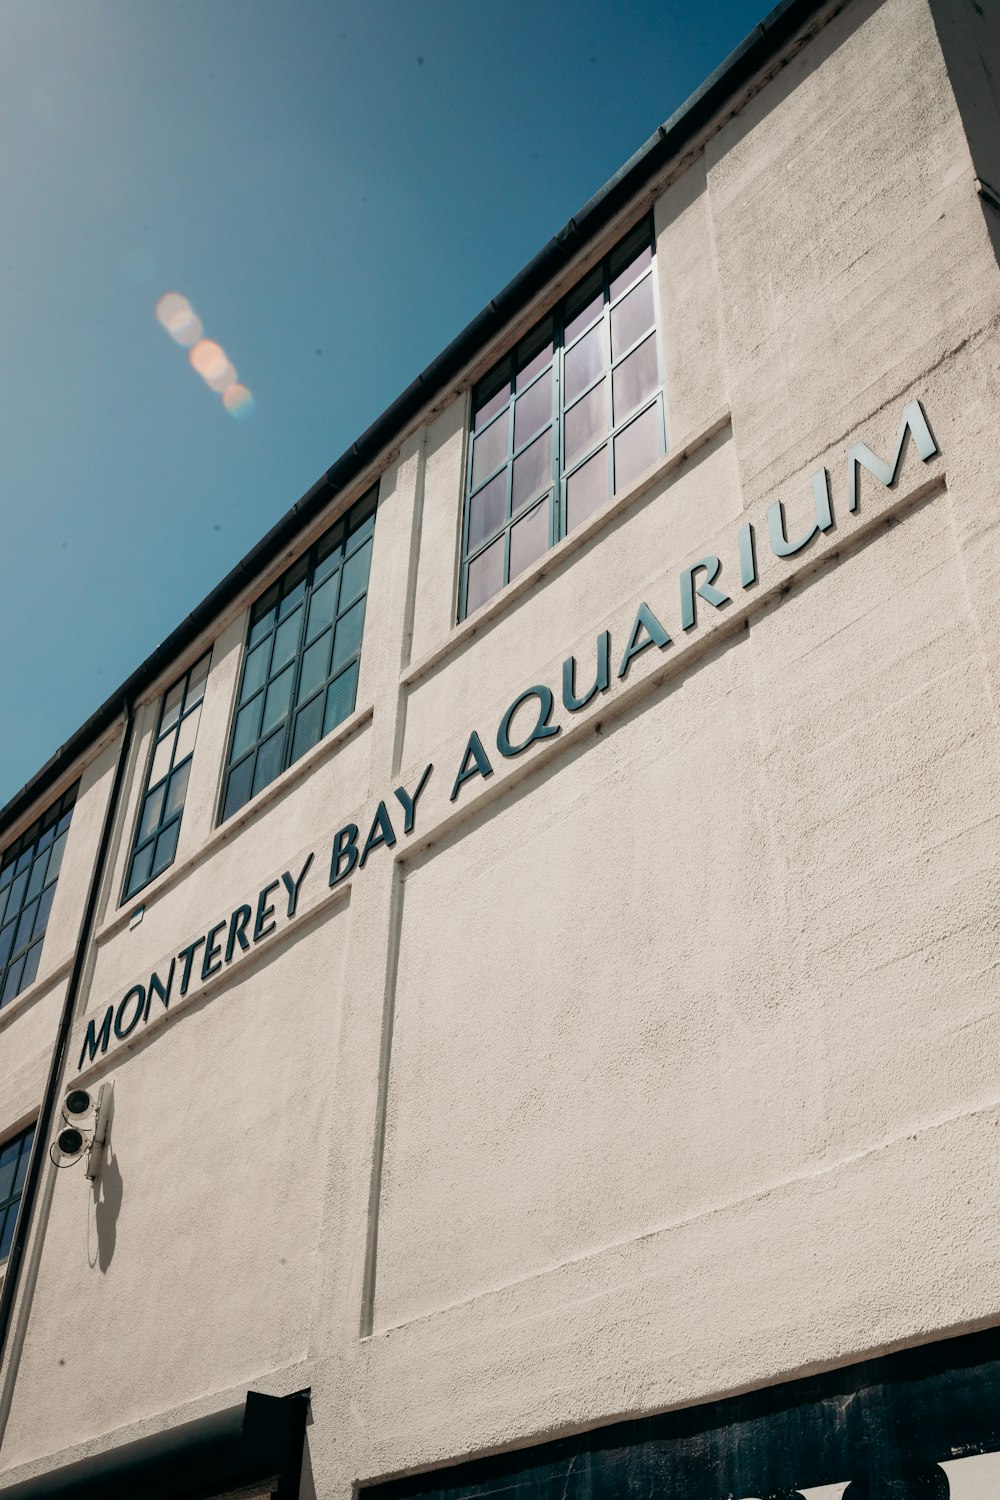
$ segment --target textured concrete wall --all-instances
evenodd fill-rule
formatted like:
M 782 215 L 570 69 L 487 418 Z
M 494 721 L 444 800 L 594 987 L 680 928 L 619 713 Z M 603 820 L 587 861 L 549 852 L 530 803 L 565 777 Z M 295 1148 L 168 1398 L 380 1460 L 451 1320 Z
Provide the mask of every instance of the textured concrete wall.
M 144 893 L 141 924 L 117 906 L 156 708 L 142 711 L 67 1082 L 75 1073 L 84 1026 L 170 955 L 313 851 L 300 912 L 254 953 L 110 1050 L 78 1076 L 116 1084 L 111 1156 L 95 1196 L 78 1168 L 47 1181 L 20 1350 L 0 1371 L 0 1417 L 10 1405 L 1 1462 L 19 1476 L 229 1404 L 247 1390 L 314 1389 L 304 1494 L 347 1498 L 353 1484 L 629 1414 L 686 1404 L 998 1319 L 997 1041 L 998 745 L 997 338 L 1000 276 L 977 189 L 973 149 L 927 0 L 851 0 L 727 119 L 654 203 L 670 452 L 632 494 L 618 497 L 469 622 L 453 625 L 468 400 L 460 394 L 406 441 L 383 472 L 357 713 L 227 825 L 213 827 L 247 613 L 220 620 L 177 863 Z M 27 1117 L 62 991 L 45 971 L 36 997 L 0 1021 L 10 1062 L 0 1101 L 10 1127 Z M 76 818 L 56 953 L 69 953 L 113 769 L 113 745 L 96 761 Z M 892 488 L 863 472 L 857 511 L 848 511 L 848 448 L 859 440 L 891 460 L 905 406 L 921 400 L 940 452 L 923 460 L 910 440 Z M 331 894 L 326 879 L 333 833 L 351 820 L 366 834 L 380 798 L 393 806 L 398 838 Z M 552 688 L 559 733 L 510 760 L 497 753 L 497 723 L 530 684 Z M 828 469 L 835 524 L 792 558 L 768 546 L 768 509 L 781 501 L 790 534 L 812 524 L 812 475 Z M 612 686 L 577 714 L 560 705 L 562 663 L 572 652 L 586 684 L 603 630 L 612 632 Z M 695 628 L 681 624 L 681 572 L 708 554 L 720 557 L 724 608 L 700 598 Z M 642 599 L 671 635 L 614 676 Z M 492 757 L 493 774 L 449 795 L 473 728 Z M 405 836 L 394 787 L 413 787 L 432 762 L 413 832 Z M 756 527 L 759 580 L 741 583 L 736 533 Z

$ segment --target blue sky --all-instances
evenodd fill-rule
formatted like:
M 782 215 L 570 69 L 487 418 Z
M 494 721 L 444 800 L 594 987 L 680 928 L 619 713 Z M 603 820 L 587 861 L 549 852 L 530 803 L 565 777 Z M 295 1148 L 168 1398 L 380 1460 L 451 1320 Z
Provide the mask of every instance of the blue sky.
M 4 803 L 412 379 L 720 62 L 766 12 L 767 0 L 641 0 L 616 8 L 586 0 L 366 0 L 5 0 L 0 12 L 0 570 L 0 693 L 5 710 L 0 748 L 0 804 Z M 230 416 L 155 319 L 156 299 L 170 290 L 184 294 L 254 395 L 254 411 L 243 421 Z

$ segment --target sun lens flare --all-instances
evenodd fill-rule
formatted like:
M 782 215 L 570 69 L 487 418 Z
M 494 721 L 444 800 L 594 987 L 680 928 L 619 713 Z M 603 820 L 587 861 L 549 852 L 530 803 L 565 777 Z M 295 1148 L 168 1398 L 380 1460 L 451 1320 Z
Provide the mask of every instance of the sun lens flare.
M 244 385 L 237 383 L 228 388 L 223 395 L 223 403 L 227 411 L 238 419 L 244 420 L 252 413 L 255 403 L 251 391 Z
M 190 347 L 196 344 L 203 334 L 203 325 L 187 299 L 178 293 L 170 292 L 160 298 L 156 306 L 156 315 L 161 324 L 172 338 L 183 347 Z
M 222 347 L 214 341 L 203 338 L 190 349 L 188 358 L 192 366 L 213 391 L 223 394 L 237 383 L 236 371 Z
M 203 325 L 187 298 L 176 292 L 169 292 L 160 297 L 156 305 L 156 318 L 175 342 L 188 349 L 188 360 L 195 371 L 213 391 L 220 395 L 227 412 L 243 420 L 253 412 L 255 403 L 251 391 L 238 381 L 236 368 L 219 342 L 204 337 Z

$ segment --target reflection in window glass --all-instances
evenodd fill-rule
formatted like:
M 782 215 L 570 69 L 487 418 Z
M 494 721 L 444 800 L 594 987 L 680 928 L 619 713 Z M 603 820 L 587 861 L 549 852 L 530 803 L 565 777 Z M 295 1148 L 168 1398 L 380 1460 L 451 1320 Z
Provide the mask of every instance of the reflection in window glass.
M 376 484 L 252 608 L 222 801 L 221 820 L 227 819 L 348 716 L 355 705 L 378 492 Z M 476 420 L 479 427 L 487 424 L 493 396 L 486 394 Z M 492 460 L 488 427 L 479 467 L 486 473 Z
M 78 788 L 73 786 L 5 852 L 0 860 L 0 1008 L 31 984 L 37 975 L 41 952 Z
M 36 1127 L 32 1125 L 18 1135 L 4 1142 L 0 1149 L 0 1263 L 6 1261 L 12 1240 Z
M 129 899 L 173 862 L 175 853 L 210 662 L 210 652 L 206 654 L 168 690 L 163 700 L 122 900 Z
M 646 219 L 474 388 L 463 532 L 459 619 L 475 611 L 552 545 L 616 494 L 624 493 L 664 451 L 665 439 L 659 348 L 656 325 L 652 223 Z

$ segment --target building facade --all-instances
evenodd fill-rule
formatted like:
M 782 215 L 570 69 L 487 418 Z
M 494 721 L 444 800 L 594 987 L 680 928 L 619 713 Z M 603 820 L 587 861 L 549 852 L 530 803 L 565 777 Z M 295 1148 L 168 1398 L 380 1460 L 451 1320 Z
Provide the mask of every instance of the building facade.
M 1000 1197 L 998 695 L 1000 688 L 1000 374 L 1000 10 L 992 0 L 786 0 L 10 803 L 0 818 L 0 1254 L 0 1495 L 290 1496 L 459 1499 L 515 1489 L 536 1500 L 671 1493 L 703 1500 L 806 1494 L 806 1500 L 972 1500 L 1000 1476 Z

